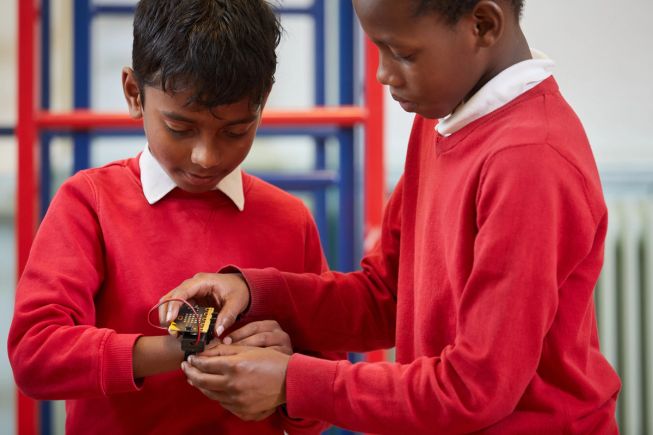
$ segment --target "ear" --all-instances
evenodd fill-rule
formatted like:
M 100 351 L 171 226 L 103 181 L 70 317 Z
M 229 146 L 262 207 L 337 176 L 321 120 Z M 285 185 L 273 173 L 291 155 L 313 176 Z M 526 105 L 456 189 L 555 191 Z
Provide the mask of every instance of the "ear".
M 258 127 L 261 124 L 263 115 L 263 111 L 265 107 L 269 97 L 271 89 L 267 91 L 267 92 L 264 96 L 259 106 L 259 113 L 260 113 L 258 121 Z
M 506 21 L 506 16 L 504 11 L 496 0 L 481 0 L 476 5 L 471 12 L 470 16 L 474 24 L 474 31 L 478 46 L 485 48 L 493 46 L 501 37 L 505 29 Z
M 139 119 L 143 117 L 143 107 L 140 89 L 132 68 L 124 67 L 122 71 L 122 85 L 125 98 L 127 103 L 130 116 L 135 119 Z

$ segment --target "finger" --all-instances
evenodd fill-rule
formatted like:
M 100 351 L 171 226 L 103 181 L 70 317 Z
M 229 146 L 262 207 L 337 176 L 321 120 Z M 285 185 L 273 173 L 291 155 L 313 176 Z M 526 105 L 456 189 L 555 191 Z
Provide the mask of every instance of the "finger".
M 213 337 L 209 342 L 206 347 L 206 350 L 213 348 L 222 344 L 231 344 L 229 343 L 224 343 L 224 341 L 217 337 Z
M 207 348 L 202 352 L 197 354 L 197 356 L 194 356 L 190 359 L 195 360 L 199 359 L 202 357 L 227 356 L 231 355 L 235 355 L 244 351 L 241 346 L 237 346 L 222 344 L 219 343 Z
M 247 284 L 241 274 L 223 274 L 217 287 L 220 287 L 218 293 L 224 296 L 217 299 L 221 304 L 221 308 L 216 321 L 216 335 L 221 336 L 229 328 L 234 324 L 240 314 L 248 307 L 250 300 L 250 292 Z
M 166 301 L 166 305 L 165 312 L 163 319 L 163 326 L 167 326 L 169 327 L 172 322 L 178 318 L 180 308 L 184 303 L 180 301 L 172 300 Z M 195 298 L 190 298 L 186 300 L 191 306 L 195 305 Z M 169 330 L 169 334 L 177 335 L 172 333 L 175 332 Z
M 158 312 L 159 322 L 160 326 L 164 327 L 168 327 L 168 333 L 171 335 L 176 337 L 178 335 L 177 331 L 169 329 L 170 323 L 172 322 L 168 322 L 166 318 L 169 307 L 170 302 L 166 302 L 158 305 Z
M 287 344 L 283 340 L 280 336 L 270 332 L 263 332 L 245 338 L 241 340 L 234 342 L 233 345 L 245 346 L 258 347 L 262 347 L 279 346 Z
M 224 332 L 234 324 L 242 308 L 237 305 L 234 301 L 228 299 L 224 301 L 223 305 L 218 314 L 216 321 L 215 328 L 216 336 L 220 337 Z
M 227 391 L 228 380 L 227 377 L 219 373 L 207 373 L 200 370 L 187 362 L 182 362 L 182 370 L 186 376 L 189 384 L 198 388 L 202 388 L 213 391 Z
M 161 298 L 159 302 L 163 302 L 159 307 L 158 311 L 160 324 L 163 326 L 168 326 L 173 320 L 177 318 L 182 302 L 178 301 L 171 300 L 169 299 L 176 298 L 186 300 L 188 301 L 191 298 L 184 294 L 183 297 L 177 296 L 171 296 L 171 292 Z
M 256 322 L 251 322 L 232 332 L 225 338 L 230 338 L 232 343 L 243 339 L 249 336 L 257 334 L 260 330 L 262 322 L 258 321 Z
M 213 274 L 198 273 L 193 277 L 184 281 L 177 287 L 169 292 L 161 298 L 161 301 L 172 299 L 179 299 L 186 300 L 207 298 L 211 300 L 215 301 L 215 297 L 210 298 L 213 294 L 213 282 L 211 279 Z M 167 324 L 177 317 L 179 309 L 182 303 L 177 301 L 171 301 L 166 304 L 167 306 L 165 317 Z M 216 305 L 214 303 L 210 305 Z
M 249 323 L 234 331 L 229 334 L 229 336 L 234 343 L 242 340 L 250 336 L 260 333 L 267 332 L 271 332 L 281 330 L 281 328 L 277 322 L 273 320 L 266 320 L 262 321 L 257 321 Z
M 160 326 L 167 326 L 166 320 L 167 310 L 167 303 L 164 303 L 158 306 L 158 314 L 159 322 Z
M 226 356 L 235 355 L 245 351 L 238 346 L 235 346 L 217 342 L 210 347 L 208 347 L 202 352 L 195 355 L 198 357 Z

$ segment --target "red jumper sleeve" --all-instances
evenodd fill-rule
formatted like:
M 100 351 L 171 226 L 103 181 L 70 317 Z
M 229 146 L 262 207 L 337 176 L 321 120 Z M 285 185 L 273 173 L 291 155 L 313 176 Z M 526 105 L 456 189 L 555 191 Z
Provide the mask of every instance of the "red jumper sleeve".
M 132 349 L 138 334 L 118 334 L 114 331 L 95 327 L 94 297 L 101 285 L 105 272 L 102 236 L 98 215 L 97 202 L 92 184 L 85 174 L 80 173 L 65 182 L 55 196 L 35 238 L 28 261 L 17 287 L 14 315 L 8 338 L 8 353 L 17 385 L 26 395 L 39 399 L 55 400 L 99 396 L 138 390 L 132 371 Z

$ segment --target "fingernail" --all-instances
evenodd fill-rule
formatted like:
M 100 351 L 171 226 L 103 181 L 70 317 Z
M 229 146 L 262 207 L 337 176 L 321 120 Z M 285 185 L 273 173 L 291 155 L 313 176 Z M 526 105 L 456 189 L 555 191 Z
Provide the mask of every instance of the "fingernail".
M 221 336 L 224 331 L 224 327 L 221 323 L 217 328 L 217 335 L 220 336 Z
M 186 360 L 185 362 L 184 360 L 181 364 L 181 368 L 184 372 L 186 370 L 187 366 Z
M 173 319 L 172 318 L 172 307 L 169 307 L 167 311 L 166 319 L 166 323 L 170 323 Z
M 228 345 L 232 343 L 232 341 L 231 337 L 226 337 L 225 339 L 224 337 L 223 343 Z
M 190 355 L 187 360 L 189 364 L 191 364 L 192 365 L 194 360 L 194 356 L 192 355 Z
M 216 347 L 220 345 L 221 343 L 219 339 L 215 338 L 216 339 L 212 339 L 207 346 L 207 349 L 211 349 Z

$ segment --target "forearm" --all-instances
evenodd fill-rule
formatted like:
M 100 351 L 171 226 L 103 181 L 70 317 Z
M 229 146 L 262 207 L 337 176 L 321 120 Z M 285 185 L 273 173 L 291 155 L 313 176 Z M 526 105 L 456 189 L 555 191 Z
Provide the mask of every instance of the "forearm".
M 179 369 L 180 365 L 184 358 L 184 354 L 177 339 L 172 336 L 167 335 L 165 336 L 159 336 L 139 337 L 134 345 L 133 352 L 133 367 L 134 379 L 137 379 Z
M 321 275 L 285 273 L 270 269 L 261 270 L 245 269 L 243 274 L 250 287 L 252 296 L 250 309 L 247 314 L 250 319 L 271 318 L 277 320 L 293 339 L 293 345 L 302 349 L 319 349 L 323 351 L 365 351 L 393 346 L 394 342 L 396 307 L 396 300 L 392 289 L 386 287 L 382 281 L 372 278 L 364 272 L 356 272 L 347 274 L 329 273 Z M 356 335 L 350 332 L 357 331 Z

